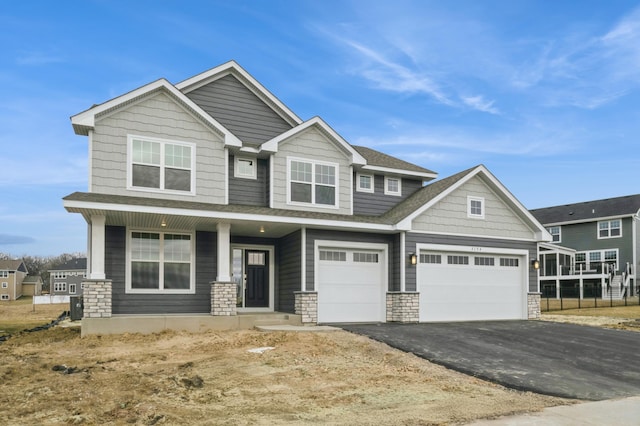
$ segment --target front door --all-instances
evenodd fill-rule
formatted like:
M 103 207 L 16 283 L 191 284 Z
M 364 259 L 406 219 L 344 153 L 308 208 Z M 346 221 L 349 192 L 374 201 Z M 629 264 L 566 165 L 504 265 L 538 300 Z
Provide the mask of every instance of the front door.
M 245 274 L 246 280 L 245 284 L 244 307 L 250 308 L 263 307 L 269 307 L 269 266 L 268 251 L 260 250 L 245 250 Z

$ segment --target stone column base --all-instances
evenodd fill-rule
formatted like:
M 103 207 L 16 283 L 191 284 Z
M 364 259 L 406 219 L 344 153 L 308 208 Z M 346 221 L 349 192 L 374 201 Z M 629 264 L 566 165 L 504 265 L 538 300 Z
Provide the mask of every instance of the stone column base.
M 211 282 L 211 316 L 237 316 L 237 285 L 233 282 Z
M 392 322 L 413 323 L 419 321 L 419 292 L 388 292 L 386 296 L 386 318 L 387 322 Z
M 303 324 L 317 324 L 318 319 L 317 312 L 317 292 L 308 292 L 298 291 L 294 292 L 295 298 L 295 314 L 301 315 L 301 320 Z
M 112 280 L 86 280 L 82 282 L 83 286 L 83 318 L 111 318 L 112 314 Z
M 541 293 L 528 293 L 527 298 L 528 319 L 541 319 Z

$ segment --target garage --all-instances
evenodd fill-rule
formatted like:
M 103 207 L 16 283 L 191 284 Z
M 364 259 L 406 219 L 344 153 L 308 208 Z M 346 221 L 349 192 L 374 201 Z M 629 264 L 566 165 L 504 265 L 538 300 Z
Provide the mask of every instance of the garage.
M 315 279 L 318 295 L 318 322 L 324 323 L 343 322 L 377 322 L 384 321 L 386 316 L 386 293 L 387 283 L 386 250 L 371 244 L 359 246 L 344 246 L 334 245 L 317 246 L 315 257 L 316 272 Z
M 420 296 L 420 308 L 419 317 L 421 322 L 492 320 L 527 319 L 526 312 L 527 254 L 521 250 L 505 250 L 483 247 L 475 247 L 464 250 L 443 250 L 436 247 L 419 250 L 419 259 L 417 267 L 417 279 Z

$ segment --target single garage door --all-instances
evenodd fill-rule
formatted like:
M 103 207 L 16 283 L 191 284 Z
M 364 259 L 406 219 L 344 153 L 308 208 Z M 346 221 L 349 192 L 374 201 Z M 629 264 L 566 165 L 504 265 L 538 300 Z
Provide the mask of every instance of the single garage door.
M 429 250 L 420 252 L 417 274 L 418 286 L 420 294 L 420 322 L 522 319 L 526 319 L 526 259 L 522 254 L 491 253 L 489 248 L 477 248 L 478 252 L 460 252 Z
M 318 322 L 326 323 L 337 322 L 379 322 L 385 320 L 385 295 L 387 278 L 384 255 L 384 251 L 380 251 L 337 247 L 319 247 L 316 253 L 316 286 L 318 294 Z

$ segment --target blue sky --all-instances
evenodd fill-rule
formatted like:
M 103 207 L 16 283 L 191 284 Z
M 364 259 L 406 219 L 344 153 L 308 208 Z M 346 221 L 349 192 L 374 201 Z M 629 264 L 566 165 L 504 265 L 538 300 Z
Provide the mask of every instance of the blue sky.
M 87 140 L 74 134 L 68 117 L 162 77 L 174 84 L 233 58 L 304 120 L 319 115 L 352 144 L 368 146 L 436 171 L 442 178 L 477 164 L 484 164 L 528 209 L 639 193 L 640 147 L 640 3 L 625 1 L 348 1 L 187 1 L 26 1 L 0 3 L 0 157 L 1 161 L 0 252 L 44 256 L 86 251 L 86 225 L 80 216 L 65 212 L 61 199 L 74 191 L 87 191 Z

